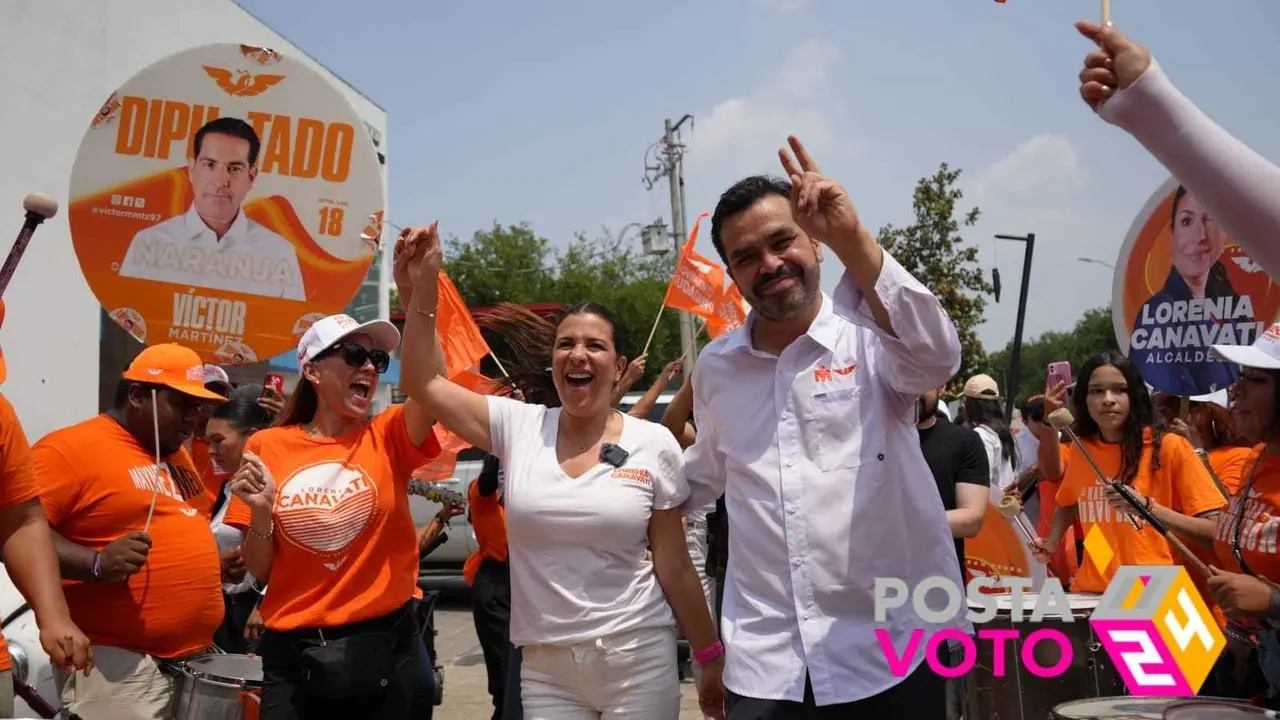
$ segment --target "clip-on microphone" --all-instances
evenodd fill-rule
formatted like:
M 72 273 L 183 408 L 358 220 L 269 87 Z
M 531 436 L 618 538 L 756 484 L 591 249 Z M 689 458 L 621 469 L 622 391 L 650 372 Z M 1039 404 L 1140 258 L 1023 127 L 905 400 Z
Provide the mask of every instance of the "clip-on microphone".
M 600 457 L 601 461 L 616 468 L 620 468 L 624 466 L 629 456 L 629 452 L 616 444 L 608 443 L 604 443 L 601 447 Z

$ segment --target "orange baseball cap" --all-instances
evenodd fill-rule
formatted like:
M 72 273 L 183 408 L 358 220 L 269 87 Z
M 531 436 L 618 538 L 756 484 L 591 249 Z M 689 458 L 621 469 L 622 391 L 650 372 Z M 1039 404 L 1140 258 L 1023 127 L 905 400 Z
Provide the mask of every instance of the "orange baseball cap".
M 135 358 L 123 375 L 125 380 L 164 386 L 196 398 L 226 402 L 225 397 L 207 389 L 204 384 L 204 364 L 195 351 L 175 343 L 167 343 L 148 347 Z

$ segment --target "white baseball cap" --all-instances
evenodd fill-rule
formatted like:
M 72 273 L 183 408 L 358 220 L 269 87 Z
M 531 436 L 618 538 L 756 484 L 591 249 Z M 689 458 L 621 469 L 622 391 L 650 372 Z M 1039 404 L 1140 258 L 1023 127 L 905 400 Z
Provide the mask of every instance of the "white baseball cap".
M 396 327 L 389 321 L 378 319 L 360 323 L 346 314 L 338 314 L 325 317 L 313 323 L 300 340 L 297 352 L 300 371 L 306 362 L 313 360 L 316 355 L 354 334 L 366 334 L 373 340 L 376 349 L 380 349 L 390 353 L 399 346 L 401 337 Z
M 219 366 L 211 364 L 203 364 L 203 381 L 206 386 L 213 384 L 221 385 L 228 393 L 233 385 L 232 384 L 228 375 L 224 369 Z
M 1280 369 L 1280 322 L 1271 326 L 1250 346 L 1230 345 L 1212 345 L 1213 352 L 1225 360 L 1247 367 L 1270 370 Z

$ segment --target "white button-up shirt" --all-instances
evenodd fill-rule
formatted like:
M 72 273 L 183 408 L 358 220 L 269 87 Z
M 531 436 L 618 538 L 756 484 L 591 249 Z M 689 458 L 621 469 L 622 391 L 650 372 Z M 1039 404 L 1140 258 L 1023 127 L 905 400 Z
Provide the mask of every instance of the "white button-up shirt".
M 302 301 L 306 298 L 296 249 L 288 240 L 246 217 L 242 210 L 221 239 L 206 225 L 193 206 L 183 215 L 177 216 L 140 231 L 134 237 L 119 270 L 120 276 L 175 284 Z
M 887 254 L 874 290 L 888 311 L 896 337 L 879 329 L 857 284 L 846 274 L 807 332 L 776 356 L 754 349 L 749 338 L 754 312 L 743 327 L 710 343 L 699 356 L 694 377 L 694 414 L 699 420 L 696 443 L 686 452 L 686 470 L 693 492 L 683 509 L 698 508 L 725 492 L 730 528 L 722 628 L 726 646 L 725 687 L 742 696 L 801 702 L 808 672 L 817 705 L 847 703 L 873 696 L 898 684 L 874 634 L 876 628 L 885 628 L 902 654 L 914 629 L 972 628 L 963 615 L 939 626 L 921 620 L 908 603 L 875 623 L 874 584 L 876 577 L 899 577 L 912 588 L 930 575 L 962 583 L 944 507 L 920 448 L 915 415 L 919 395 L 942 386 L 959 368 L 960 346 L 954 325 L 933 295 Z M 944 607 L 941 593 L 930 592 L 930 609 Z M 912 669 L 925 659 L 923 642 Z

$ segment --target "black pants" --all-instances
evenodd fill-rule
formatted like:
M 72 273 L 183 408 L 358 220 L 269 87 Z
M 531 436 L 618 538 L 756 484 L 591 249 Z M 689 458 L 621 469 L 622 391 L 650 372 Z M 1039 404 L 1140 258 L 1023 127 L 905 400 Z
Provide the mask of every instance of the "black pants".
M 250 645 L 244 638 L 244 631 L 249 617 L 256 605 L 260 596 L 256 591 L 250 590 L 232 595 L 224 594 L 224 620 L 214 633 L 214 644 L 223 651 L 234 654 L 246 654 L 252 651 Z
M 264 633 L 259 650 L 263 663 L 264 681 L 260 720 L 346 720 L 353 717 L 368 720 L 405 720 L 410 713 L 414 698 L 421 639 L 411 603 L 383 617 L 338 627 L 280 632 L 268 630 Z M 392 653 L 395 670 L 386 688 L 356 697 L 323 697 L 307 690 L 302 676 L 300 660 L 303 647 L 300 643 L 319 640 L 321 632 L 326 643 L 368 633 L 388 633 L 395 638 Z M 351 668 L 368 667 L 370 658 L 348 657 L 342 665 Z
M 946 720 L 946 679 L 933 673 L 925 662 L 918 669 L 896 686 L 875 696 L 850 703 L 817 707 L 815 701 L 811 684 L 807 676 L 803 702 L 766 700 L 744 697 L 729 692 L 728 705 L 728 720 Z
M 509 564 L 485 558 L 478 568 L 472 588 L 473 618 L 478 640 L 483 653 L 488 680 L 488 691 L 492 698 L 494 710 L 492 720 L 501 720 L 504 715 L 508 667 L 513 649 L 509 640 L 510 602 L 510 577 Z

